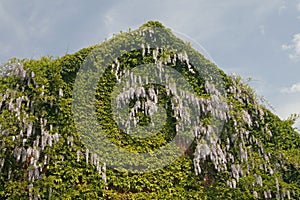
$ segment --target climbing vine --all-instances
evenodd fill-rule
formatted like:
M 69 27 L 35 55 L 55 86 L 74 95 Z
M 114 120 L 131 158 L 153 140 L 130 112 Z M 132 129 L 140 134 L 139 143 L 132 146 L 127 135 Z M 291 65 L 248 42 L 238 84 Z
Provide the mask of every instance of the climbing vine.
M 300 136 L 292 127 L 293 119 L 282 120 L 260 103 L 253 90 L 240 77 L 227 75 L 206 59 L 188 44 L 173 35 L 170 30 L 165 28 L 158 22 L 148 22 L 136 31 L 122 33 L 103 43 L 81 50 L 74 54 L 56 58 L 43 57 L 37 60 L 26 59 L 24 60 L 12 59 L 0 69 L 0 87 L 0 195 L 1 199 L 182 199 L 300 199 L 300 193 Z M 78 71 L 89 55 L 100 49 L 109 55 L 109 45 L 122 48 L 128 44 L 132 35 L 136 37 L 136 44 L 140 49 L 126 52 L 108 65 L 105 75 L 100 78 L 95 97 L 97 119 L 111 142 L 131 152 L 150 152 L 169 143 L 179 130 L 183 129 L 185 121 L 193 120 L 197 122 L 193 130 L 189 128 L 185 132 L 192 131 L 195 139 L 187 147 L 184 138 L 176 142 L 184 150 L 174 163 L 152 172 L 138 173 L 114 170 L 101 161 L 101 155 L 94 152 L 82 140 L 75 126 L 72 110 L 72 93 Z M 166 86 L 148 83 L 137 89 L 131 89 L 128 93 L 120 91 L 115 104 L 121 106 L 128 102 L 131 118 L 122 122 L 122 129 L 115 123 L 111 112 L 112 106 L 111 98 L 114 87 L 125 78 L 133 83 L 138 83 L 143 76 L 129 73 L 135 66 L 149 64 L 154 63 L 157 75 L 166 67 L 170 67 L 180 73 L 193 89 L 194 93 L 176 93 L 177 86 L 167 82 Z M 166 108 L 166 122 L 160 131 L 155 134 L 145 138 L 134 137 L 130 135 L 131 127 L 144 126 L 163 119 L 161 115 L 154 117 L 158 105 Z M 195 110 L 196 115 L 185 115 L 189 104 L 198 105 L 199 110 Z M 225 122 L 223 126 L 213 123 L 213 116 Z M 166 44 L 154 48 L 149 45 L 155 39 L 160 44 Z M 172 43 L 177 45 L 178 49 L 167 48 Z M 197 63 L 195 57 L 202 62 Z M 217 131 L 221 133 L 215 137 Z

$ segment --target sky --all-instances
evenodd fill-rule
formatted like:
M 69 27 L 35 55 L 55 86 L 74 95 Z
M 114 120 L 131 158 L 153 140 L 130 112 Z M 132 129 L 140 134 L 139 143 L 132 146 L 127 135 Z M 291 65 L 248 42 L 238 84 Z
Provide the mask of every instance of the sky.
M 102 42 L 113 34 L 136 28 L 150 20 L 157 20 L 161 22 L 167 27 L 192 39 L 203 46 L 218 66 L 228 74 L 234 73 L 241 76 L 245 79 L 251 77 L 252 79 L 249 83 L 256 91 L 258 95 L 267 99 L 274 108 L 274 112 L 284 119 L 288 118 L 293 113 L 300 113 L 300 0 L 251 0 L 247 1 L 235 0 L 222 1 L 218 0 L 119 0 L 54 0 L 50 1 L 42 0 L 0 0 L 0 64 L 4 65 L 11 57 L 24 58 L 38 58 L 42 56 L 60 57 L 68 53 L 73 53 L 83 48 Z M 300 119 L 296 126 L 300 128 Z

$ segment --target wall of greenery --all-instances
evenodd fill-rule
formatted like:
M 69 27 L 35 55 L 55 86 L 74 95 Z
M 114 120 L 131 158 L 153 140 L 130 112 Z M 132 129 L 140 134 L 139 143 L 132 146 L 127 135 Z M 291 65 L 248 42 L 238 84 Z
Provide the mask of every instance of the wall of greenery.
M 226 101 L 231 107 L 228 112 L 228 119 L 222 130 L 218 146 L 226 155 L 225 169 L 215 163 L 217 158 L 208 155 L 205 159 L 195 160 L 200 139 L 196 137 L 192 144 L 175 162 L 164 168 L 153 172 L 141 173 L 132 173 L 124 171 L 118 171 L 99 162 L 92 152 L 88 152 L 75 127 L 72 109 L 72 93 L 77 73 L 87 57 L 98 49 L 106 49 L 109 45 L 120 46 L 125 45 L 132 32 L 121 33 L 102 43 L 59 58 L 43 57 L 37 60 L 29 59 L 20 60 L 12 59 L 2 67 L 0 74 L 0 146 L 0 199 L 171 199 L 260 199 L 271 198 L 300 199 L 300 135 L 292 126 L 295 121 L 293 117 L 287 120 L 282 120 L 259 102 L 253 90 L 247 85 L 243 83 L 241 78 L 228 76 L 186 43 L 176 37 L 158 22 L 149 22 L 138 29 L 147 33 L 152 29 L 159 28 L 158 34 L 162 44 L 168 43 L 168 37 L 182 49 L 165 49 L 157 54 L 157 59 L 174 59 L 183 48 L 193 58 L 200 58 L 201 73 L 208 74 L 213 78 L 221 75 L 222 85 L 225 89 Z M 120 130 L 112 118 L 110 94 L 117 81 L 112 71 L 112 63 L 110 63 L 104 76 L 100 78 L 96 95 L 96 109 L 99 122 L 105 129 L 105 133 L 111 142 L 133 152 L 149 152 L 167 144 L 175 135 L 175 119 L 170 105 L 167 110 L 168 116 L 167 123 L 160 132 L 151 137 L 144 139 L 132 137 Z M 193 88 L 198 97 L 210 99 L 205 86 L 205 81 L 199 74 L 190 72 L 187 62 L 178 60 L 165 63 L 180 72 Z M 153 49 L 143 55 L 142 49 L 125 53 L 118 58 L 121 70 L 130 69 L 135 66 L 154 62 Z M 160 98 L 160 105 L 170 104 L 170 99 L 166 94 L 166 89 L 154 84 Z M 212 119 L 209 113 L 200 117 L 203 123 Z M 140 123 L 148 124 L 150 119 L 140 114 Z M 150 42 L 147 38 L 134 41 L 142 43 Z M 195 173 L 197 164 L 201 167 L 201 173 Z M 244 113 L 248 113 L 251 123 L 246 120 Z M 241 155 L 246 152 L 246 159 Z

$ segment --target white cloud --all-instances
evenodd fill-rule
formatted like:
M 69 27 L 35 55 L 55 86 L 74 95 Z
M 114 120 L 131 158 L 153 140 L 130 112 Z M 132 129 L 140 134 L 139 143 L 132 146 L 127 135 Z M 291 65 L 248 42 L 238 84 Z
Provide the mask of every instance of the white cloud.
M 293 114 L 300 114 L 300 100 L 299 102 L 300 96 L 299 88 L 300 86 L 300 82 L 293 85 L 289 88 L 289 92 L 294 91 L 296 92 L 292 93 L 280 95 L 278 95 L 273 99 L 274 101 L 273 102 L 276 109 L 275 114 L 277 114 L 283 120 L 288 118 Z M 296 127 L 300 132 L 300 119 L 297 119 L 293 127 Z
M 286 1 L 282 1 L 282 2 L 278 10 L 278 14 L 280 15 L 287 9 L 286 5 Z
M 299 101 L 296 100 L 298 99 L 292 100 L 288 100 L 283 98 L 281 101 L 285 103 L 281 103 L 276 107 L 277 109 L 276 114 L 282 119 L 286 119 L 290 117 L 292 113 L 293 114 L 300 114 L 300 105 Z M 293 127 L 296 127 L 299 131 L 300 129 L 300 119 L 297 119 Z
M 291 43 L 292 44 L 284 44 L 281 46 L 283 50 L 292 50 L 292 53 L 289 54 L 289 57 L 291 60 L 298 61 L 300 60 L 300 33 L 293 35 L 293 39 Z
M 291 45 L 284 44 L 280 47 L 284 50 L 292 49 L 294 47 Z
M 300 81 L 299 83 L 293 84 L 291 87 L 282 89 L 281 92 L 284 93 L 293 93 L 300 92 Z
M 300 11 L 300 0 L 297 5 L 297 10 Z

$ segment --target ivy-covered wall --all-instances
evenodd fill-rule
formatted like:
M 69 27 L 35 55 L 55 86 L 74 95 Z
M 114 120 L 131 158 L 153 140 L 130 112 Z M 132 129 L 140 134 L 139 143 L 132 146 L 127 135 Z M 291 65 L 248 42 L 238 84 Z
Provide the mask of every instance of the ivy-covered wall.
M 84 49 L 74 54 L 56 58 L 43 57 L 37 60 L 26 59 L 24 60 L 12 59 L 1 69 L 0 86 L 0 146 L 0 199 L 180 199 L 300 199 L 300 175 L 299 171 L 300 155 L 300 135 L 292 127 L 294 119 L 282 120 L 260 103 L 253 90 L 239 77 L 228 76 L 186 43 L 175 36 L 158 22 L 149 22 L 137 30 L 119 34 L 101 44 Z M 190 146 L 185 147 L 185 140 L 177 141 L 177 145 L 185 149 L 173 163 L 158 170 L 141 173 L 115 169 L 102 162 L 104 156 L 87 148 L 91 145 L 83 142 L 75 124 L 72 107 L 74 86 L 80 68 L 90 56 L 100 52 L 111 55 L 110 47 L 122 48 L 133 44 L 142 48 L 124 53 L 108 64 L 103 76 L 99 78 L 95 96 L 95 107 L 97 119 L 107 137 L 114 144 L 131 152 L 151 152 L 168 144 L 176 136 L 178 122 L 190 119 L 182 114 L 185 104 L 173 101 L 177 94 L 174 89 L 151 83 L 144 85 L 145 95 L 137 96 L 136 91 L 122 99 L 129 102 L 129 108 L 135 108 L 137 100 L 142 105 L 149 101 L 165 107 L 167 118 L 166 122 L 160 131 L 154 135 L 144 138 L 134 137 L 126 132 L 126 128 L 120 129 L 113 119 L 111 98 L 114 87 L 125 77 L 127 72 L 137 66 L 153 63 L 159 67 L 167 66 L 179 72 L 192 87 L 194 94 L 184 94 L 187 102 L 199 105 L 199 113 L 196 117 L 197 123 L 193 130 L 194 138 Z M 134 113 L 134 120 L 138 120 L 140 126 L 147 125 L 153 120 L 141 105 Z M 213 115 L 225 122 L 217 139 L 213 137 L 219 125 L 212 124 Z M 134 166 L 139 167 L 144 163 L 132 161 Z M 161 44 L 158 48 L 153 48 L 153 44 Z M 216 88 L 224 88 L 221 93 Z M 174 44 L 178 49 L 171 48 Z

